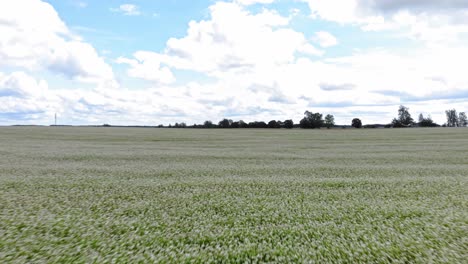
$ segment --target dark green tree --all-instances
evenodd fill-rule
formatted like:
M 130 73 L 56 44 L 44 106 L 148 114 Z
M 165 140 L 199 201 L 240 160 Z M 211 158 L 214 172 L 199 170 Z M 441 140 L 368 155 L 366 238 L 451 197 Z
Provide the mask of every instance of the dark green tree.
M 242 120 L 240 120 L 239 123 L 240 128 L 248 128 L 248 124 Z
M 228 119 L 224 119 L 222 120 L 218 123 L 218 126 L 221 128 L 230 128 L 233 122 L 232 120 Z
M 212 121 L 207 120 L 207 121 L 204 122 L 203 127 L 204 128 L 213 128 L 214 126 L 212 122 Z
M 424 119 L 424 117 L 422 113 L 418 116 L 420 117 L 418 119 L 419 123 L 421 123 Z
M 314 113 L 307 111 L 303 114 L 305 115 L 303 119 L 300 122 L 300 127 L 303 128 L 310 128 L 314 129 L 315 128 L 319 128 L 323 127 L 324 123 L 323 116 L 321 113 Z
M 268 128 L 268 126 L 265 122 L 261 121 L 253 121 L 255 122 L 250 122 L 248 125 L 249 128 Z
M 283 127 L 287 129 L 292 129 L 294 127 L 294 123 L 293 120 L 285 120 L 283 123 Z
M 450 127 L 457 127 L 459 124 L 459 118 L 455 109 L 451 109 L 446 111 L 447 122 L 447 126 Z
M 268 124 L 268 128 L 281 128 L 281 123 L 279 121 L 271 120 Z
M 434 123 L 430 115 L 427 117 L 425 117 L 421 114 L 420 113 L 419 119 L 419 123 L 418 123 L 420 127 L 434 127 L 439 126 L 438 124 Z
M 404 126 L 409 126 L 413 124 L 414 122 L 414 121 L 409 112 L 409 108 L 406 107 L 402 105 L 400 105 L 398 112 L 398 121 Z
M 231 128 L 240 128 L 240 123 L 237 121 L 233 122 L 232 121 Z
M 330 114 L 328 114 L 327 116 L 326 114 L 324 125 L 325 123 L 325 126 L 329 129 L 335 125 L 334 116 Z
M 351 126 L 355 128 L 362 128 L 362 123 L 360 119 L 358 118 L 354 118 L 352 121 L 352 122 Z
M 468 121 L 467 116 L 465 112 L 460 112 L 459 115 L 458 122 L 460 127 L 466 127 L 468 125 Z

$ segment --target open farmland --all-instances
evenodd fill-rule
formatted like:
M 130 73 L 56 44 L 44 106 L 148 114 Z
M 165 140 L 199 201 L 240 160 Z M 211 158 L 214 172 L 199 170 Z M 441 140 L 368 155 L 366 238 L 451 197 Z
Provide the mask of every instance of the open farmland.
M 280 130 L 220 130 L 101 128 L 76 128 L 0 127 L 0 263 L 111 262 L 182 262 L 186 263 L 295 262 L 465 263 L 468 258 L 468 129 Z

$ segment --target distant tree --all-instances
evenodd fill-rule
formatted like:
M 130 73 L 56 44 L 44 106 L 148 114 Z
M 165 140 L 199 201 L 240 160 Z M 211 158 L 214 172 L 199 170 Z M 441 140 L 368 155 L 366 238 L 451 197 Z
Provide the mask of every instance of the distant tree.
M 458 122 L 460 127 L 466 127 L 468 125 L 468 121 L 467 116 L 465 112 L 460 112 L 459 114 L 459 118 Z
M 237 121 L 233 122 L 232 121 L 231 128 L 240 128 L 240 123 Z
M 311 124 L 309 120 L 305 117 L 304 118 L 300 120 L 299 126 L 302 128 L 311 128 Z
M 431 117 L 431 116 L 426 117 L 428 118 L 423 117 L 421 113 L 420 117 L 422 116 L 422 120 L 421 118 L 419 119 L 419 123 L 418 123 L 420 127 L 435 127 L 439 126 L 438 124 L 434 123 Z
M 204 122 L 203 127 L 204 128 L 213 128 L 214 126 L 212 122 L 212 121 L 207 120 L 207 121 Z
M 362 128 L 362 123 L 360 119 L 358 118 L 354 118 L 352 121 L 352 122 L 351 126 L 355 128 Z
M 409 126 L 414 123 L 414 121 L 409 112 L 409 108 L 406 107 L 402 105 L 400 105 L 398 112 L 398 121 L 404 126 Z
M 283 127 L 287 129 L 292 129 L 294 127 L 294 123 L 293 120 L 285 120 L 283 123 Z
M 402 105 L 400 105 L 398 111 L 398 118 L 394 118 L 391 123 L 392 127 L 397 127 L 395 128 L 404 127 L 408 127 L 415 123 L 409 112 L 409 108 L 406 107 Z
M 183 122 L 179 124 L 179 128 L 186 128 L 187 127 L 186 123 Z
M 420 114 L 418 119 L 419 123 L 423 122 L 424 118 L 423 114 L 422 113 Z
M 254 123 L 256 123 L 258 128 L 268 128 L 268 126 L 265 122 L 261 121 L 257 122 Z
M 249 128 L 268 128 L 268 126 L 265 122 L 261 121 L 260 122 L 258 121 L 253 121 L 255 122 L 250 122 L 248 125 Z
M 228 119 L 224 119 L 222 120 L 218 123 L 218 126 L 221 128 L 230 128 L 233 122 L 232 120 Z
M 239 123 L 239 127 L 242 128 L 248 128 L 248 124 L 242 120 L 240 120 Z
M 458 124 L 459 119 L 457 113 L 458 112 L 454 109 L 451 109 L 446 111 L 447 122 L 447 126 L 450 127 L 456 127 L 460 124 Z
M 303 128 L 319 128 L 323 126 L 324 124 L 323 115 L 319 113 L 314 113 L 307 111 L 303 114 L 305 115 L 303 119 L 300 122 L 300 127 Z
M 212 121 L 208 120 L 204 122 L 203 126 L 208 128 L 212 126 L 213 125 Z
M 281 128 L 281 125 L 279 121 L 271 120 L 268 124 L 268 128 Z
M 335 125 L 334 116 L 330 114 L 328 114 L 327 116 L 326 114 L 324 125 L 325 123 L 325 126 L 329 129 Z
M 398 119 L 394 118 L 391 123 L 392 127 L 397 128 L 407 127 Z

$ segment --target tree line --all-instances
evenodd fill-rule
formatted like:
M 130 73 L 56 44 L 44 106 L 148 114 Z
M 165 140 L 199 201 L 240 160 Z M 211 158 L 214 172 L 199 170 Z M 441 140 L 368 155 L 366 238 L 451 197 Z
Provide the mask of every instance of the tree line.
M 441 126 L 433 121 L 430 115 L 426 117 L 421 113 L 418 118 L 418 122 L 415 122 L 410 113 L 408 107 L 401 105 L 398 110 L 398 117 L 393 119 L 391 125 L 393 127 L 398 127 L 396 128 L 405 127 L 411 127 L 415 126 L 424 127 L 439 127 Z M 453 109 L 445 110 L 447 122 L 442 125 L 444 127 L 466 127 L 468 124 L 467 116 L 465 112 L 461 112 L 457 114 L 457 110 Z
M 168 128 L 226 128 L 263 128 L 278 129 L 282 128 L 287 129 L 297 128 L 312 129 L 339 127 L 348 127 L 346 126 L 336 126 L 334 115 L 328 114 L 324 117 L 322 113 L 314 113 L 309 111 L 305 111 L 304 116 L 297 125 L 295 124 L 292 119 L 282 121 L 278 120 L 272 120 L 267 123 L 263 121 L 245 122 L 243 120 L 235 121 L 226 118 L 216 123 L 208 120 L 201 124 L 188 125 L 183 122 L 181 123 L 169 124 Z M 356 128 L 374 128 L 378 127 L 391 128 L 420 127 L 466 127 L 468 124 L 467 116 L 465 112 L 458 113 L 454 108 L 446 111 L 447 122 L 442 125 L 435 123 L 432 119 L 430 115 L 425 117 L 422 113 L 419 116 L 417 122 L 413 119 L 408 107 L 401 105 L 398 110 L 398 115 L 389 124 L 381 125 L 363 125 L 360 118 L 353 118 L 350 126 Z M 157 127 L 164 127 L 166 126 L 160 125 Z

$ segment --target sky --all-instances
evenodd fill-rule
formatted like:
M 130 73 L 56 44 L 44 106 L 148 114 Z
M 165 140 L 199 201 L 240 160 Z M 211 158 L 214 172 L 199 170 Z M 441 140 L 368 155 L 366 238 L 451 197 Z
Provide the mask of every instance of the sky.
M 445 109 L 468 110 L 468 0 L 199 0 L 195 1 L 183 0 L 0 0 L 0 125 L 28 124 L 45 125 L 53 124 L 55 113 L 62 125 L 153 125 L 185 122 L 191 124 L 210 120 L 217 122 L 224 118 L 248 121 L 263 121 L 292 119 L 297 123 L 306 111 L 335 115 L 336 123 L 350 125 L 353 118 L 360 118 L 364 124 L 389 123 L 396 116 L 399 104 L 407 106 L 415 119 L 422 113 L 440 124 L 445 123 Z

